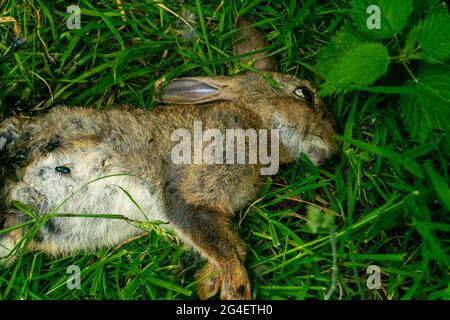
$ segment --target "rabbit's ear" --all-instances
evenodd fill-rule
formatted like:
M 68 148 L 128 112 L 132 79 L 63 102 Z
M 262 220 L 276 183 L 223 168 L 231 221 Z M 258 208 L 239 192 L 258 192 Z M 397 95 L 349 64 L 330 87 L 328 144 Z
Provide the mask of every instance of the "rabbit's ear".
M 246 19 L 242 17 L 238 17 L 235 23 L 235 27 L 240 30 L 234 35 L 233 46 L 234 55 L 239 56 L 255 51 L 263 50 L 267 46 L 261 34 L 253 27 L 251 27 L 251 23 Z M 263 71 L 276 71 L 277 67 L 274 58 L 266 56 L 267 53 L 263 52 L 259 52 L 257 53 L 240 58 L 241 63 L 247 63 L 252 60 L 255 60 L 253 67 L 258 70 Z
M 227 100 L 229 101 L 234 100 L 235 96 L 231 91 L 225 79 L 217 79 L 205 77 L 195 77 L 193 78 L 179 78 L 170 81 L 165 87 L 161 88 L 160 84 L 155 84 L 154 97 L 154 101 L 167 103 L 184 104 L 196 104 L 220 100 Z

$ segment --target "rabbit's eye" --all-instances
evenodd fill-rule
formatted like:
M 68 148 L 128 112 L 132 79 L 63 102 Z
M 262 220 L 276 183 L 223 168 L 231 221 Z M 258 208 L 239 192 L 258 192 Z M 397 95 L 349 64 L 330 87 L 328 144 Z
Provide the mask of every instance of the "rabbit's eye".
M 299 97 L 305 101 L 309 104 L 314 104 L 314 95 L 311 90 L 304 86 L 300 86 L 302 87 L 297 87 L 294 91 L 295 94 Z

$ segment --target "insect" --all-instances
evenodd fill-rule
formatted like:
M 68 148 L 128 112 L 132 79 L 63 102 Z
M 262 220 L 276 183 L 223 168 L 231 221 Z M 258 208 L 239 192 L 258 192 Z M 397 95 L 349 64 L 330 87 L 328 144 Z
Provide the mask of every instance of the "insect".
M 69 168 L 65 166 L 57 166 L 56 168 L 55 166 L 55 171 L 57 172 L 65 175 L 70 174 L 71 171 L 70 168 Z
M 24 38 L 19 37 L 15 39 L 12 46 L 13 48 L 13 50 L 17 51 L 24 43 L 25 45 L 26 39 Z
M 27 159 L 27 157 L 25 151 L 21 150 L 20 149 L 14 157 L 14 160 L 17 161 L 23 161 Z

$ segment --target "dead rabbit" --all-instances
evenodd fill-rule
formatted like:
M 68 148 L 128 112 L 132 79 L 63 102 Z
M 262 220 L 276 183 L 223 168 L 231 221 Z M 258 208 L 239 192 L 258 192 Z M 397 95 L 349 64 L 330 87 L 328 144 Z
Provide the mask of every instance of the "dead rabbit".
M 221 299 L 252 299 L 250 283 L 244 264 L 246 253 L 245 246 L 230 226 L 234 214 L 258 196 L 266 176 L 261 174 L 262 163 L 231 163 L 217 161 L 213 163 L 180 163 L 173 160 L 174 149 L 179 142 L 173 136 L 178 129 L 193 136 L 196 123 L 201 123 L 202 129 L 225 135 L 227 129 L 248 130 L 277 130 L 278 136 L 271 138 L 269 142 L 279 144 L 278 156 L 280 164 L 292 162 L 303 152 L 317 165 L 337 154 L 334 118 L 316 95 L 316 90 L 311 83 L 291 75 L 276 73 L 274 61 L 261 53 L 247 54 L 264 48 L 263 38 L 244 18 L 237 18 L 236 25 L 239 30 L 235 37 L 234 52 L 242 56 L 242 61 L 255 60 L 254 68 L 258 71 L 234 76 L 183 78 L 172 80 L 163 88 L 157 87 L 155 99 L 166 104 L 146 112 L 130 108 L 117 108 L 101 111 L 84 108 L 56 107 L 46 114 L 30 118 L 16 116 L 5 119 L 0 125 L 0 149 L 3 161 L 1 171 L 3 183 L 0 201 L 4 229 L 25 222 L 30 217 L 10 207 L 13 199 L 31 205 L 41 215 L 49 212 L 95 214 L 104 213 L 120 214 L 134 220 L 162 220 L 183 240 L 201 253 L 208 263 L 197 275 L 205 280 L 199 284 L 198 295 L 202 300 L 220 293 Z M 27 246 L 28 250 L 40 250 L 52 256 L 116 245 L 145 231 L 122 220 L 114 219 L 71 217 L 52 217 L 39 231 Z M 20 228 L 0 236 L 0 262 L 13 263 L 13 249 L 27 230 Z M 198 147 L 190 146 L 194 154 L 205 152 L 208 144 Z M 268 75 L 277 85 L 269 84 L 264 74 Z M 225 149 L 214 156 L 224 156 Z M 248 152 L 250 142 L 243 147 Z M 123 190 L 133 197 L 134 203 Z

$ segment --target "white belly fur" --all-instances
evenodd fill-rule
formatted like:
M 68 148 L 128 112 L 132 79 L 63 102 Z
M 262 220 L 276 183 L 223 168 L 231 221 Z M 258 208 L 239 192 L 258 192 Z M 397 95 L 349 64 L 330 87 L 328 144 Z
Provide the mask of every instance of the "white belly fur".
M 162 213 L 162 204 L 160 196 L 154 187 L 142 179 L 133 175 L 106 176 L 126 173 L 126 169 L 121 166 L 113 152 L 106 147 L 96 146 L 95 149 L 79 151 L 68 154 L 53 153 L 38 160 L 27 168 L 22 181 L 13 188 L 9 198 L 27 203 L 36 208 L 41 215 L 50 212 L 59 213 L 84 214 L 113 214 L 122 215 L 130 219 L 142 221 L 151 220 L 166 221 Z M 127 239 L 142 233 L 141 229 L 123 220 L 117 219 L 92 217 L 55 217 L 40 230 L 42 246 L 55 253 L 67 253 L 78 250 L 91 249 L 116 245 Z M 62 174 L 55 171 L 56 166 L 64 166 L 70 169 L 70 174 Z

